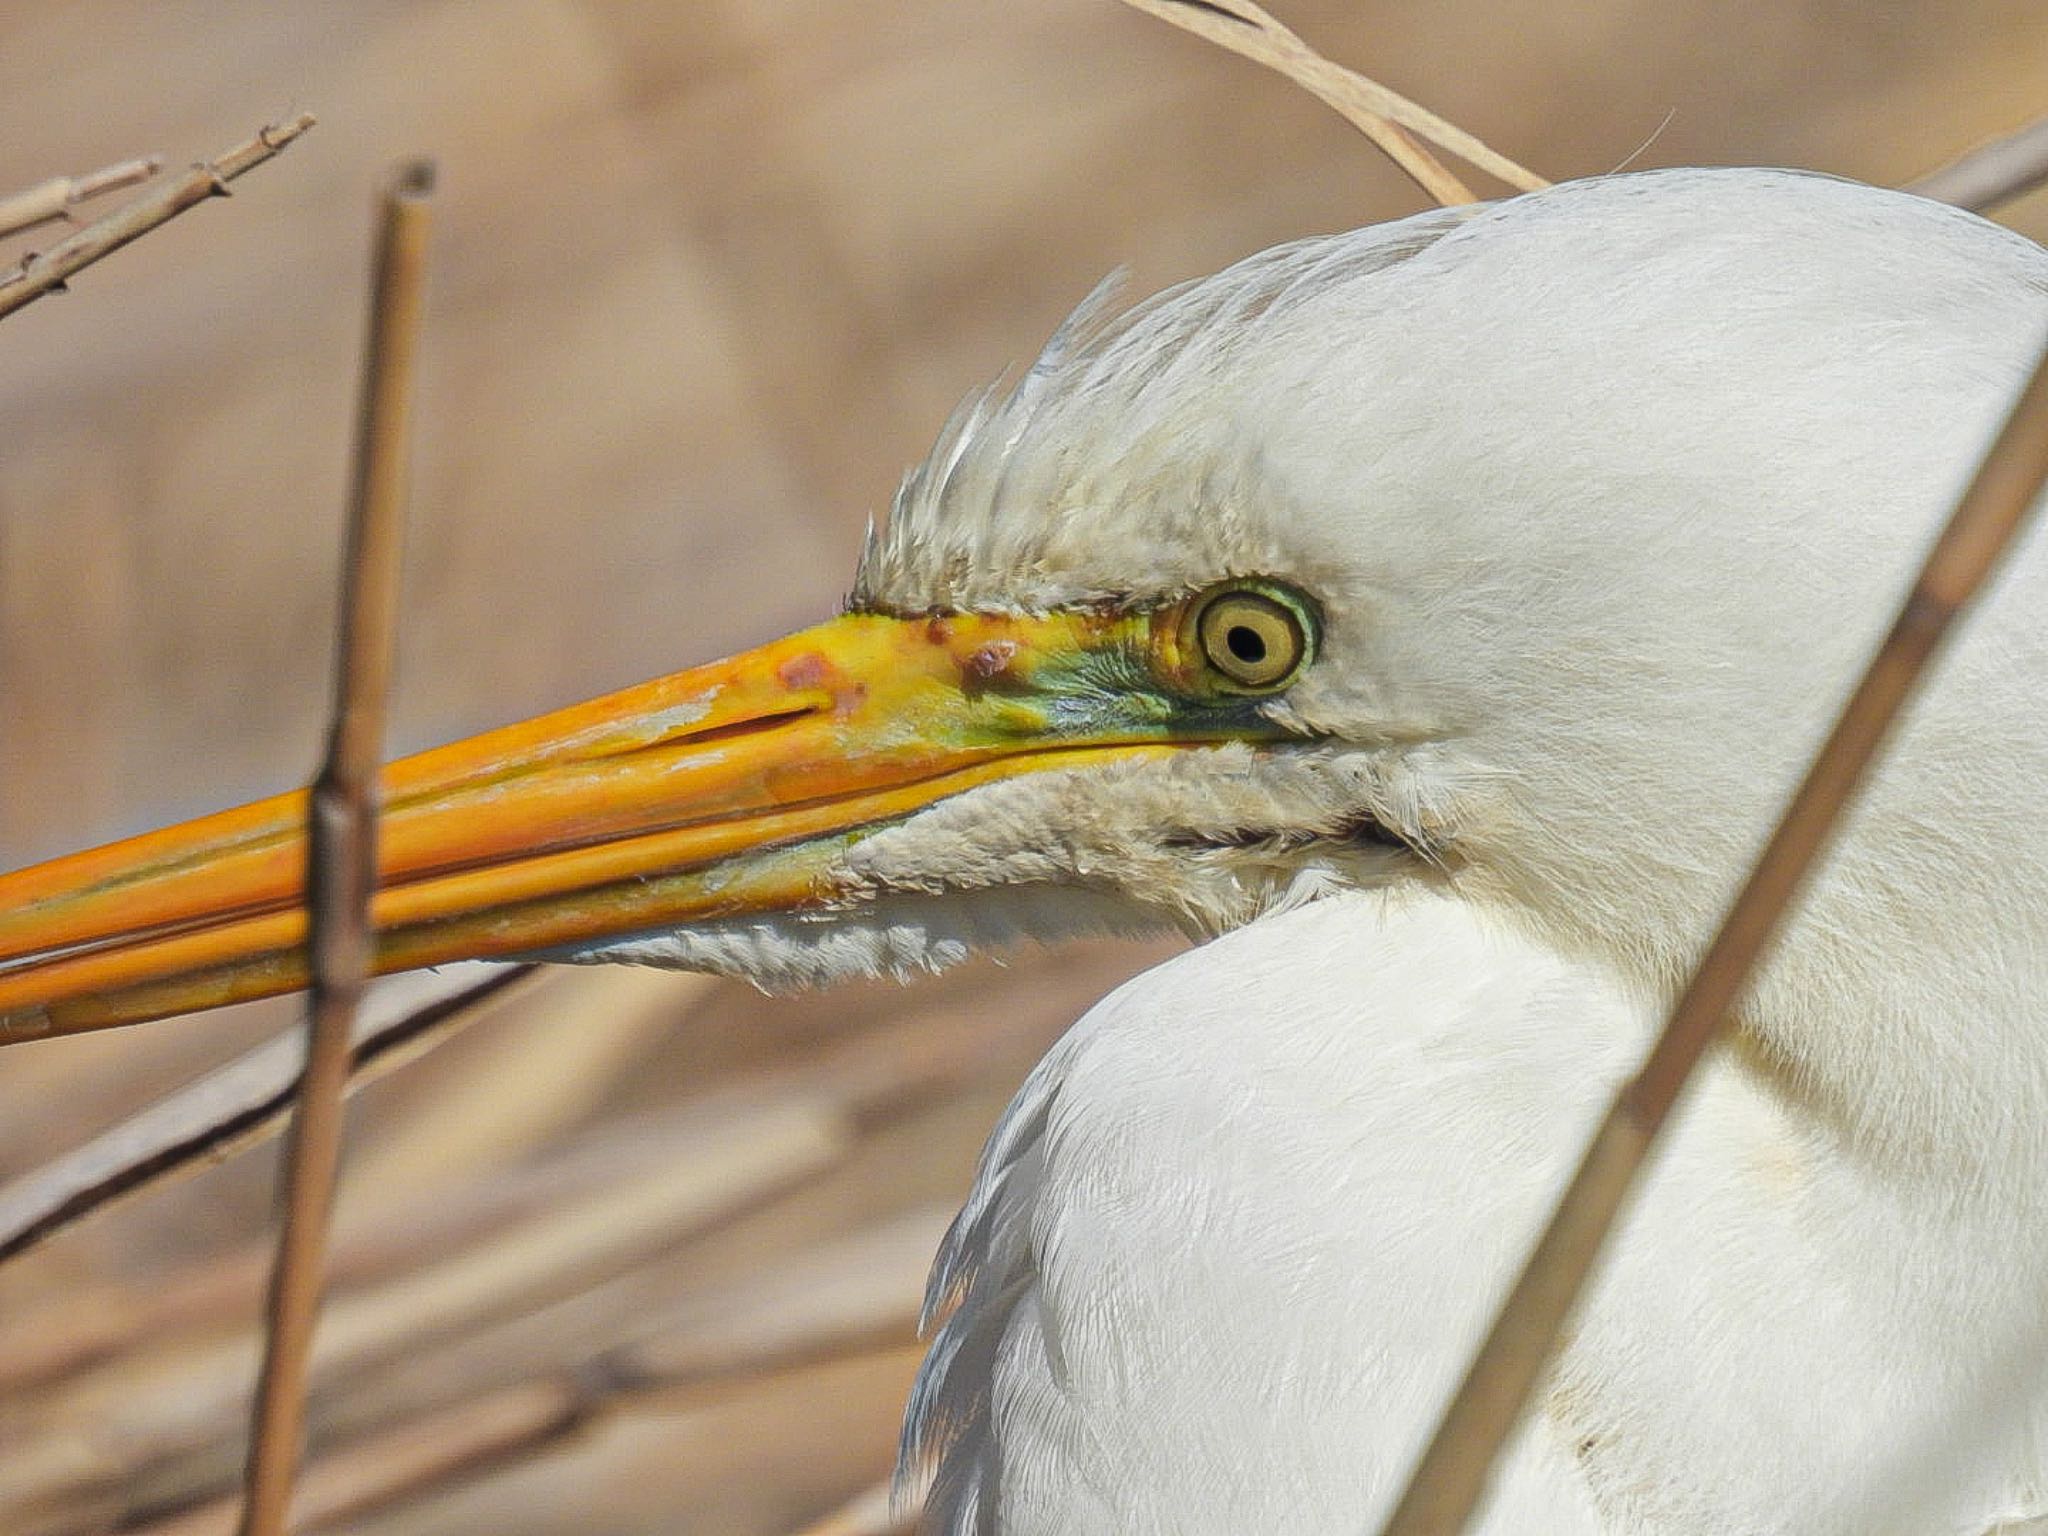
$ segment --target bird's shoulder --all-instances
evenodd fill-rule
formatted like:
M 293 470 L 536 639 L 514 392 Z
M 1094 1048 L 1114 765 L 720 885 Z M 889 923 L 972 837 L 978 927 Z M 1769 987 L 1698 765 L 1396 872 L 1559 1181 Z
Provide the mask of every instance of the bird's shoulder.
M 1257 923 L 1144 974 L 1099 1004 L 1046 1056 L 1003 1116 L 933 1273 L 929 1308 L 946 1313 L 906 1422 L 905 1467 L 932 1477 L 931 1528 L 951 1536 L 992 1533 L 1326 1529 L 1389 1496 L 1554 1183 L 1598 1091 L 1624 1064 L 1631 1035 L 1564 961 L 1490 929 L 1463 904 L 1366 896 L 1331 899 Z M 1572 1532 L 1585 1505 L 1576 1470 L 1540 1424 L 1516 1456 L 1517 1506 L 1558 1510 L 1554 1531 Z

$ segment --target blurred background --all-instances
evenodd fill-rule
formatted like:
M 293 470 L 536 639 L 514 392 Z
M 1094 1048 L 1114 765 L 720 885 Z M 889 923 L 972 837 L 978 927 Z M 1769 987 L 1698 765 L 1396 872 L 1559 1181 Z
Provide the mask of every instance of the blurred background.
M 442 166 L 393 751 L 409 750 L 745 646 L 831 611 L 848 582 L 860 533 L 961 393 L 1030 356 L 1066 309 L 1115 266 L 1143 293 L 1283 240 L 1413 212 L 1421 197 L 1340 120 L 1288 83 L 1108 0 L 351 0 L 16 0 L 0 10 L 0 193 L 154 149 L 180 166 L 299 109 L 321 124 L 271 166 L 4 325 L 0 363 L 0 867 L 23 863 L 303 781 L 320 741 L 373 190 L 396 156 L 427 151 Z M 917 1353 L 911 1319 L 925 1263 L 989 1126 L 1034 1056 L 1091 1000 L 1168 947 L 1096 945 L 925 982 L 774 1001 L 733 985 L 642 973 L 560 973 L 502 994 L 448 1045 L 373 1085 L 355 1103 L 332 1308 L 315 1381 L 315 1529 L 365 1533 L 884 1530 L 873 1504 Z M 1412 95 L 1553 179 L 1635 165 L 1773 162 L 1898 183 L 2048 109 L 2048 11 L 2036 0 L 1793 0 L 1741 7 L 1695 0 L 1294 0 L 1275 9 L 1314 45 Z M 0 1528 L 15 1533 L 229 1530 L 276 1153 L 274 1141 L 93 1219 L 0 1269 Z M 274 1034 L 297 1016 L 279 1005 L 6 1051 L 0 1059 L 0 1188 Z M 2000 216 L 2048 236 L 2048 193 Z

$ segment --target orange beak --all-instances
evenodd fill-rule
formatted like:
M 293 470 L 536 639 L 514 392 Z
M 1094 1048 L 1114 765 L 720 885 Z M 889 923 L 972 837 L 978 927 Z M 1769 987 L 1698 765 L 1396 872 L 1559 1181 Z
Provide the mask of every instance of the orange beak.
M 1151 755 L 1264 732 L 1241 714 L 1175 689 L 1175 610 L 1147 614 L 967 615 L 908 619 L 852 613 L 747 653 L 395 762 L 385 772 L 374 917 L 377 971 L 531 954 L 741 914 L 800 910 L 834 897 L 833 860 L 851 841 L 949 795 L 1014 775 Z M 0 1041 L 125 1024 L 291 990 L 306 984 L 305 793 L 298 791 L 0 877 Z

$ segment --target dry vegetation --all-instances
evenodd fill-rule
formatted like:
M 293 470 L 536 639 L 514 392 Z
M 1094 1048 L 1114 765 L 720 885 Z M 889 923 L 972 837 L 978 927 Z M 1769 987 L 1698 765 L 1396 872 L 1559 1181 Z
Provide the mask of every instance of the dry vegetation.
M 343 29 L 315 8 L 229 8 L 205 49 L 161 32 L 146 8 L 27 8 L 0 56 L 118 108 L 84 128 L 47 85 L 10 95 L 0 230 L 21 230 L 140 175 L 138 167 L 39 181 L 216 119 L 151 113 L 151 83 L 176 64 L 215 101 L 279 87 L 320 105 L 330 124 L 220 225 L 189 222 L 8 327 L 0 375 L 21 447 L 0 470 L 0 861 L 11 863 L 300 775 L 321 705 L 327 572 L 348 415 L 365 176 L 401 148 L 439 151 L 452 184 L 425 384 L 426 438 L 398 733 L 409 746 L 745 640 L 829 603 L 857 522 L 957 388 L 1022 350 L 1096 268 L 1127 258 L 1166 278 L 1291 233 L 1400 212 L 1406 194 L 1287 90 L 1095 3 L 994 20 L 908 4 L 896 29 L 856 6 L 814 24 L 767 3 L 729 4 L 692 30 L 654 6 L 514 5 L 485 32 L 449 7 L 367 7 Z M 359 1029 L 362 1093 L 334 1241 L 334 1292 L 315 1358 L 303 1525 L 341 1531 L 871 1531 L 915 1346 L 910 1325 L 923 1267 L 989 1121 L 1023 1068 L 1079 1006 L 1150 952 L 1103 947 L 1061 964 L 772 1005 L 699 978 L 596 972 L 520 977 L 459 1008 L 470 974 L 387 986 Z M 26 1532 L 231 1530 L 267 1249 L 264 1140 L 294 1067 L 272 1035 L 290 1010 L 252 1008 L 216 1021 L 8 1051 L 0 1066 L 0 1255 L 0 1400 L 0 1527 Z M 1334 53 L 1394 68 L 1557 175 L 1607 169 L 1678 100 L 1694 103 L 1637 163 L 1769 158 L 1897 181 L 2022 118 L 2048 85 L 2048 27 L 2031 6 L 1932 6 L 1919 26 L 1794 7 L 1757 25 L 1790 60 L 1777 89 L 1680 4 L 1656 50 L 1589 113 L 1574 82 L 1606 81 L 1622 10 L 1563 27 L 1531 7 L 1517 47 L 1453 9 L 1428 28 L 1355 7 L 1289 17 Z M 1425 139 L 1518 186 L 1535 179 L 1392 94 L 1350 84 L 1262 11 L 1131 0 L 1277 66 L 1363 127 L 1433 196 L 1464 193 Z M 901 120 L 919 101 L 953 115 L 927 139 Z M 2048 158 L 2025 141 L 1998 152 L 2004 176 Z M 2039 197 L 2005 215 L 2040 233 Z

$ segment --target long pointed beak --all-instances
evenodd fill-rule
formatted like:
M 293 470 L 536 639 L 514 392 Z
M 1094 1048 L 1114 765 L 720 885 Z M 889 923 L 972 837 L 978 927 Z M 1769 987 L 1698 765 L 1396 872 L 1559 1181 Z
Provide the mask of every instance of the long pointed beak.
M 385 771 L 374 922 L 378 971 L 531 953 L 747 912 L 795 910 L 830 897 L 828 868 L 848 841 L 953 793 L 1016 774 L 1165 752 L 1231 734 L 1158 710 L 1113 708 L 1114 678 L 1145 680 L 1152 671 L 1156 629 L 1140 616 L 1079 613 L 905 619 L 853 613 L 732 658 L 398 761 Z M 305 794 L 298 791 L 0 877 L 0 1040 L 96 1029 L 292 990 L 305 984 Z

